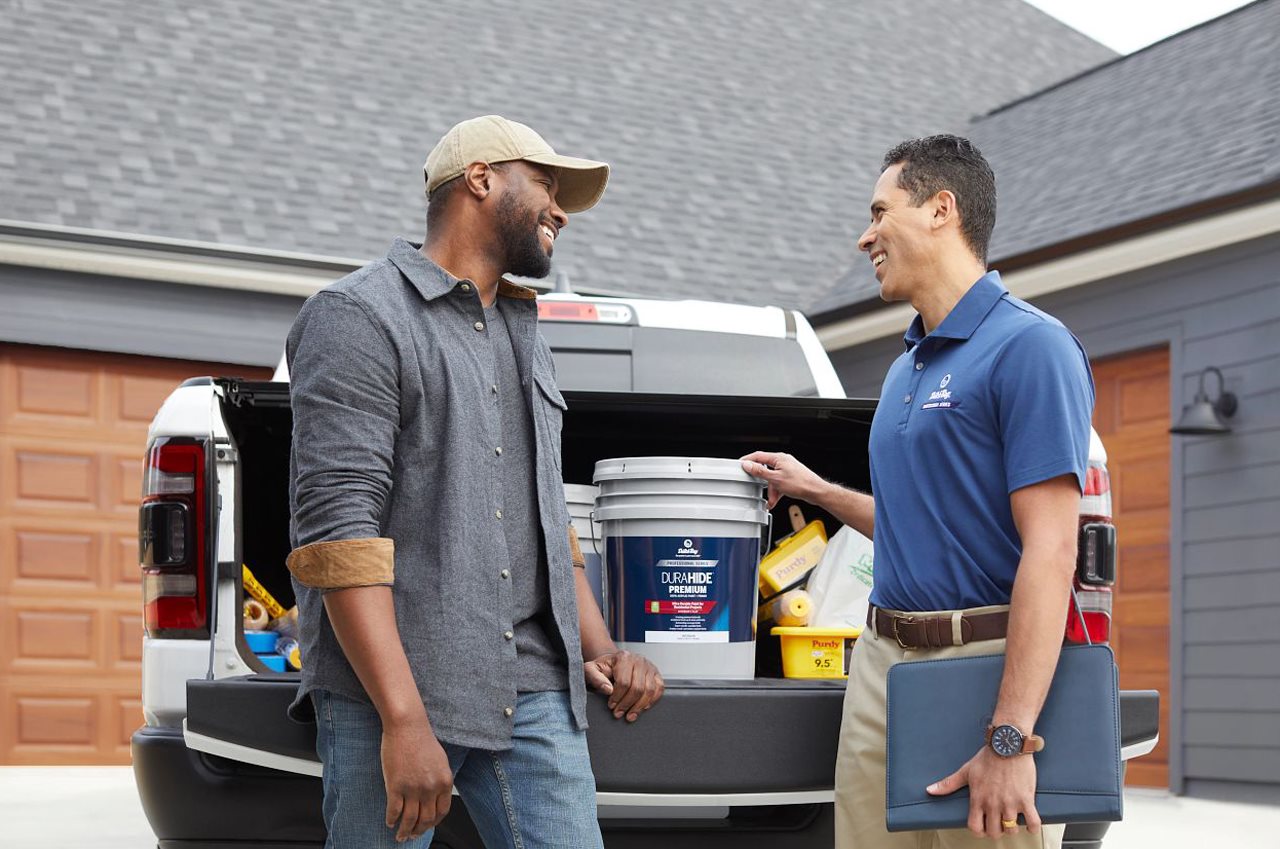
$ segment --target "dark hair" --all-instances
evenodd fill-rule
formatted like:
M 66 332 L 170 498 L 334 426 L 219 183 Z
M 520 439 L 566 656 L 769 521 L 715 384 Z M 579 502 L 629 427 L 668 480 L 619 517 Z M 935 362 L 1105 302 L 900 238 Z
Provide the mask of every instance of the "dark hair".
M 980 151 L 967 139 L 955 135 L 943 134 L 905 141 L 892 148 L 884 157 L 881 172 L 901 162 L 903 167 L 898 177 L 898 186 L 910 194 L 912 204 L 918 206 L 945 189 L 956 195 L 962 233 L 975 255 L 985 264 L 989 242 L 996 216 L 996 190 L 994 173 Z
M 463 183 L 463 175 L 459 175 L 437 186 L 428 196 L 427 219 L 427 229 L 430 230 L 432 226 L 440 220 L 448 203 L 449 199 Z M 501 172 L 507 168 L 508 162 L 489 163 L 490 170 Z

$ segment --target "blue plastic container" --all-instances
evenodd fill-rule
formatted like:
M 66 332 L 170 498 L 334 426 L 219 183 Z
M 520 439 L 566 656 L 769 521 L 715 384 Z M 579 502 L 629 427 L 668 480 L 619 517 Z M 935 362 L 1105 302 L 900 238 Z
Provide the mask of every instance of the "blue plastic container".
M 257 631 L 245 630 L 244 635 L 248 648 L 256 654 L 260 655 L 274 653 L 280 635 L 274 631 Z
M 276 654 L 268 654 L 264 655 L 257 655 L 260 661 L 271 670 L 277 672 L 285 672 L 287 667 L 286 660 L 282 655 Z

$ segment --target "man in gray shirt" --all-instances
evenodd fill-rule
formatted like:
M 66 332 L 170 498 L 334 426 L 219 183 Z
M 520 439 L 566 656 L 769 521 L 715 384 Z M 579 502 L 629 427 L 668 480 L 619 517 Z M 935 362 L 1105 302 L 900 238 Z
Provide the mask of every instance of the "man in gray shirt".
M 663 680 L 651 663 L 612 644 L 590 591 L 566 509 L 560 469 L 560 433 L 565 402 L 556 385 L 550 349 L 537 329 L 535 293 L 501 278 L 503 274 L 546 277 L 554 243 L 572 213 L 593 207 L 606 187 L 608 165 L 558 155 L 534 130 L 496 115 L 463 121 L 448 132 L 427 158 L 428 232 L 423 247 L 396 239 L 388 255 L 319 292 L 304 305 L 287 340 L 294 428 L 291 459 L 292 573 L 300 607 L 303 679 L 293 713 L 315 708 L 318 752 L 324 764 L 324 812 L 330 847 L 425 846 L 448 808 L 455 783 L 488 847 L 599 847 L 594 788 L 584 733 L 586 685 L 606 693 L 615 717 L 633 721 L 662 696 Z

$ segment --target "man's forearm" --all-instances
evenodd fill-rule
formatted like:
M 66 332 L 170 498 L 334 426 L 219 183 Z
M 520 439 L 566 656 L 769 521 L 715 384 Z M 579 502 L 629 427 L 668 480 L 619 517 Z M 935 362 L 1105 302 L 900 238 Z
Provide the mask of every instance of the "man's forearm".
M 584 568 L 573 568 L 579 621 L 579 628 L 584 660 L 591 660 L 607 653 L 616 651 L 617 647 L 609 634 L 598 606 Z
M 874 533 L 874 500 L 873 496 L 847 488 L 841 485 L 824 481 L 822 485 L 807 500 L 829 512 L 842 523 L 850 526 L 867 538 L 872 540 Z
M 1025 553 L 1019 566 L 1012 594 L 1004 672 L 993 720 L 994 725 L 1011 724 L 1024 733 L 1032 733 L 1052 681 L 1063 639 L 1070 594 L 1070 582 L 1074 559 L 1064 552 L 1048 553 Z
M 386 586 L 370 586 L 331 591 L 324 595 L 325 609 L 344 653 L 371 699 L 385 725 L 422 721 L 429 726 L 425 708 L 415 682 L 399 636 L 391 588 Z

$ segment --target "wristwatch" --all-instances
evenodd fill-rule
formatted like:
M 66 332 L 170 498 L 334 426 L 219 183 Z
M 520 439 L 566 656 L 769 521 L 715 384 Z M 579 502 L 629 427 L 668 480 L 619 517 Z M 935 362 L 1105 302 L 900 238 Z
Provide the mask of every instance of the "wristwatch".
M 988 725 L 986 732 L 986 742 L 995 754 L 1003 758 L 1009 758 L 1024 754 L 1030 754 L 1042 751 L 1045 744 L 1043 737 L 1032 734 L 1024 734 L 1013 726 L 1008 724 L 996 726 Z

